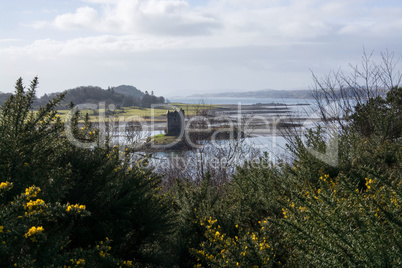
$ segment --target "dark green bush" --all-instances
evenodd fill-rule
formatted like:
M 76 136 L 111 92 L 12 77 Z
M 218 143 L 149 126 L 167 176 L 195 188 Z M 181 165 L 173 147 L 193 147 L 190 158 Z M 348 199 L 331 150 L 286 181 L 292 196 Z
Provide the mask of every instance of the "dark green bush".
M 68 265 L 64 260 L 69 256 L 76 262 L 72 256 L 87 256 L 86 262 L 109 267 L 110 263 L 116 263 L 120 260 L 129 260 L 142 266 L 154 264 L 170 264 L 173 258 L 166 244 L 174 222 L 174 218 L 171 209 L 172 201 L 161 192 L 160 178 L 154 174 L 143 164 L 131 163 L 127 154 L 119 152 L 119 147 L 110 147 L 106 144 L 100 144 L 91 149 L 80 148 L 71 143 L 66 134 L 65 124 L 60 119 L 54 109 L 63 96 L 59 96 L 37 111 L 31 109 L 39 79 L 35 78 L 27 91 L 23 86 L 21 78 L 17 81 L 15 94 L 2 106 L 0 117 L 0 177 L 2 182 L 10 182 L 13 186 L 4 195 L 0 225 L 9 230 L 20 228 L 15 234 L 19 243 L 1 250 L 3 263 L 24 265 L 31 260 L 37 259 L 38 266 L 48 266 L 53 262 Z M 12 200 L 32 184 L 41 189 L 41 198 L 57 207 L 61 204 L 80 204 L 85 206 L 88 213 L 87 217 L 72 220 L 60 218 L 60 212 L 42 214 L 28 224 L 9 221 L 12 217 L 18 218 L 27 201 L 20 198 L 18 202 Z M 82 142 L 96 141 L 98 130 L 93 128 L 87 117 L 83 122 L 79 124 L 79 114 L 74 114 L 71 120 L 71 128 L 74 138 Z M 37 226 L 42 223 L 44 229 L 42 233 L 46 239 L 31 244 L 27 248 L 19 242 L 27 240 L 23 236 L 31 226 Z M 107 237 L 110 248 L 107 254 L 101 253 L 96 246 Z M 42 241 L 55 242 L 55 247 L 45 247 L 40 250 Z M 92 255 L 103 257 L 97 262 Z M 5 239 L 4 246 L 12 241 Z M 68 228 L 56 228 L 57 224 Z M 44 256 L 52 256 L 46 262 Z M 9 207 L 17 209 L 10 211 Z M 58 262 L 58 256 L 63 260 Z

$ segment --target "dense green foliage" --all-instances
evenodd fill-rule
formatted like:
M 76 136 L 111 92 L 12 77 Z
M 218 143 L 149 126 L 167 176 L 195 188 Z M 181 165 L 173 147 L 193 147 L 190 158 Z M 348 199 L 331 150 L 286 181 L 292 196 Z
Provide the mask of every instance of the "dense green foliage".
M 117 147 L 111 147 L 106 144 L 92 149 L 86 149 L 75 146 L 67 139 L 64 123 L 56 116 L 55 107 L 63 96 L 54 99 L 35 113 L 32 109 L 38 79 L 34 78 L 29 89 L 24 89 L 21 78 L 17 81 L 15 94 L 2 107 L 0 122 L 0 174 L 2 181 L 0 225 L 2 230 L 1 266 L 27 266 L 36 263 L 40 266 L 61 265 L 69 265 L 73 255 L 93 266 L 104 265 L 108 268 L 110 263 L 121 263 L 125 260 L 135 263 L 169 263 L 170 255 L 166 254 L 164 246 L 171 231 L 174 218 L 169 207 L 171 201 L 160 192 L 160 178 L 149 170 L 144 163 L 131 163 Z M 77 113 L 71 119 L 71 129 L 76 139 L 82 142 L 94 141 L 97 132 L 88 121 L 79 126 Z M 31 227 L 41 226 L 43 230 L 34 241 L 24 237 Z M 36 200 L 25 197 L 29 187 L 37 187 L 38 195 Z M 71 211 L 80 214 L 71 218 L 67 209 L 70 204 L 80 204 Z M 107 254 L 105 250 L 99 251 L 97 245 L 108 239 Z M 27 205 L 32 201 L 39 203 L 28 210 Z M 77 209 L 83 205 L 86 209 Z
M 338 166 L 331 166 L 311 155 L 301 141 L 301 137 L 293 137 L 294 141 L 290 147 L 295 156 L 293 163 L 270 164 L 263 158 L 257 163 L 248 163 L 242 167 L 238 167 L 233 179 L 218 191 L 213 185 L 207 186 L 207 180 L 199 186 L 186 184 L 177 190 L 180 213 L 187 222 L 183 228 L 185 243 L 192 245 L 183 259 L 184 266 L 195 265 L 206 267 L 240 267 L 300 266 L 337 267 L 344 266 L 379 267 L 399 267 L 402 263 L 402 223 L 401 136 L 400 113 L 402 88 L 393 88 L 385 98 L 377 98 L 357 107 L 356 111 L 348 120 L 349 127 L 341 131 L 339 135 Z M 306 144 L 319 150 L 325 147 L 326 135 L 321 127 L 306 134 Z M 361 131 L 361 126 L 365 126 L 365 131 Z
M 116 93 L 121 94 L 127 96 L 129 96 L 140 99 L 144 96 L 145 93 L 135 87 L 127 85 L 120 85 L 120 86 L 109 88 L 108 89 L 108 90 L 112 90 Z
M 323 152 L 330 139 L 323 128 L 312 129 L 303 137 L 294 137 L 289 147 L 295 158 L 290 162 L 270 163 L 266 156 L 238 167 L 232 178 L 218 182 L 211 170 L 203 170 L 203 180 L 179 177 L 163 187 L 164 174 L 156 174 L 147 166 L 147 157 L 133 163 L 129 154 L 98 140 L 98 131 L 86 119 L 84 124 L 78 124 L 79 113 L 72 116 L 70 130 L 63 124 L 54 111 L 63 95 L 51 101 L 37 112 L 32 111 L 37 79 L 25 90 L 20 79 L 16 85 L 16 93 L 2 106 L 0 122 L 0 264 L 5 267 L 16 266 L 32 267 L 65 266 L 110 267 L 120 265 L 144 267 L 263 267 L 295 266 L 332 267 L 348 266 L 369 267 L 402 267 L 402 240 L 401 121 L 402 88 L 394 87 L 384 96 L 377 96 L 357 106 L 337 135 L 339 147 L 337 165 L 330 165 L 310 154 L 307 146 Z M 67 131 L 71 131 L 76 140 L 83 142 L 99 142 L 90 149 L 80 148 L 69 142 Z

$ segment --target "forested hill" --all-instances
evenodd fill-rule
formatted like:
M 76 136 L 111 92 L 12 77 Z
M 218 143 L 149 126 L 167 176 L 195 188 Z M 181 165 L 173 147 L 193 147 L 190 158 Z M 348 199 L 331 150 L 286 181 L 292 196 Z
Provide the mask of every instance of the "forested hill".
M 132 96 L 132 97 L 141 99 L 145 94 L 145 93 L 138 89 L 132 86 L 126 85 L 122 85 L 115 87 L 111 88 L 111 90 L 112 90 L 116 93 L 128 96 Z
M 71 89 L 65 91 L 66 95 L 57 109 L 69 108 L 71 102 L 75 105 L 86 103 L 93 103 L 97 104 L 104 101 L 106 105 L 112 104 L 116 105 L 117 108 L 122 107 L 136 106 L 149 107 L 153 104 L 166 102 L 163 96 L 155 96 L 152 91 L 150 95 L 147 91 L 144 92 L 132 86 L 125 85 L 121 85 L 116 87 L 110 87 L 106 90 L 96 86 L 83 86 Z M 62 92 L 57 93 L 45 94 L 45 95 L 35 100 L 34 105 L 35 108 L 46 105 L 48 101 L 54 98 Z M 3 105 L 11 94 L 9 93 L 0 93 L 0 105 Z

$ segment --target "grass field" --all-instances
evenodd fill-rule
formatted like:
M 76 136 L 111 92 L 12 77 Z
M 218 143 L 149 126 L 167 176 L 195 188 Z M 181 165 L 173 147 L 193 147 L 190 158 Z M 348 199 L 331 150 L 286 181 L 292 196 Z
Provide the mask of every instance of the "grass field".
M 85 110 L 81 110 L 82 120 L 87 112 L 91 122 L 98 122 L 100 112 L 105 115 L 106 122 L 112 117 L 120 118 L 121 121 L 127 121 L 134 120 L 139 117 L 143 120 L 149 121 L 153 118 L 157 122 L 164 122 L 167 110 L 179 109 L 183 109 L 185 111 L 185 115 L 191 116 L 195 115 L 201 111 L 211 109 L 217 108 L 217 106 L 210 105 L 204 104 L 193 104 L 173 103 L 169 103 L 171 104 L 159 105 L 155 108 L 146 108 L 134 106 L 135 107 L 125 107 L 111 111 Z M 58 110 L 58 114 L 64 121 L 70 110 Z
M 172 144 L 178 141 L 176 136 L 168 136 L 165 134 L 160 134 L 150 137 L 149 143 L 152 143 L 158 145 L 165 145 Z

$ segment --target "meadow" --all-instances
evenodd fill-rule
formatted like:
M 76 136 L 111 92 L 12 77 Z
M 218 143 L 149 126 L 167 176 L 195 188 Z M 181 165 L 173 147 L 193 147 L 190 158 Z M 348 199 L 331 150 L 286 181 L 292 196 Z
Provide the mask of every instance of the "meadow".
M 89 114 L 89 122 L 99 122 L 99 114 L 106 114 L 106 120 L 109 120 L 109 116 L 118 117 L 120 116 L 124 118 L 135 118 L 137 117 L 149 122 L 149 121 L 153 120 L 156 122 L 161 122 L 166 121 L 166 114 L 167 110 L 179 109 L 183 109 L 186 115 L 191 116 L 197 115 L 203 110 L 208 110 L 220 107 L 216 105 L 200 104 L 192 104 L 174 103 L 170 103 L 165 105 L 158 105 L 154 108 L 146 108 L 137 106 L 117 108 L 112 110 L 104 109 L 91 110 L 85 109 L 79 110 L 82 116 L 81 122 L 83 122 L 84 115 Z M 58 110 L 57 113 L 63 121 L 65 120 L 70 111 L 71 110 Z

